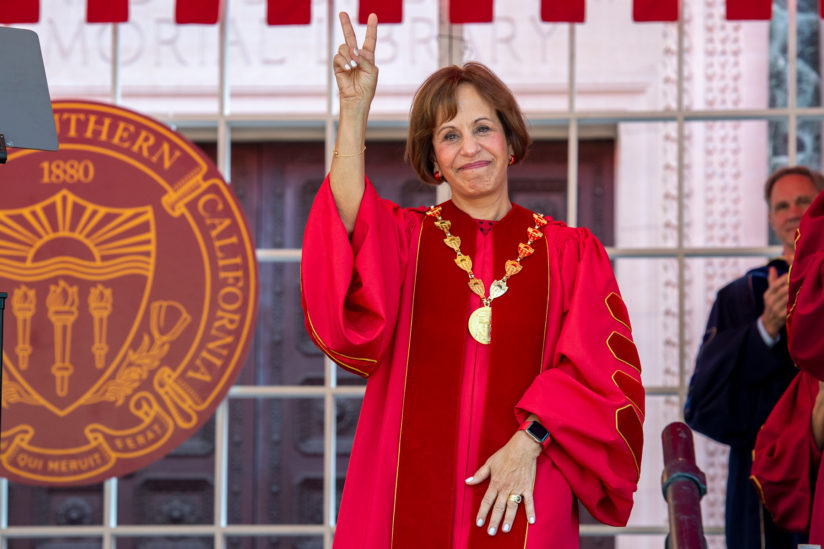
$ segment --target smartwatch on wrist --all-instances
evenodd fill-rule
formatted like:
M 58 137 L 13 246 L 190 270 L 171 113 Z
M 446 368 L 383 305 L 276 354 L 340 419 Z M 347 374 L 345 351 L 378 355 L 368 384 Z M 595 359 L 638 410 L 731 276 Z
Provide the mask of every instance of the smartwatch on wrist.
M 525 420 L 518 429 L 523 430 L 534 440 L 545 448 L 547 447 L 550 441 L 549 431 L 539 422 L 535 420 Z

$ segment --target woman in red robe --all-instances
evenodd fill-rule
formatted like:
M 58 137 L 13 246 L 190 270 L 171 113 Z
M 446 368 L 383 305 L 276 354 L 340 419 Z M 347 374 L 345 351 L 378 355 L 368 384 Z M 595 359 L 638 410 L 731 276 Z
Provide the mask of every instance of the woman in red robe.
M 334 538 L 337 548 L 577 548 L 579 500 L 597 520 L 613 525 L 626 525 L 640 470 L 644 393 L 628 316 L 603 247 L 586 229 L 574 229 L 509 202 L 506 169 L 523 158 L 530 141 L 523 116 L 509 89 L 485 67 L 475 63 L 438 70 L 418 89 L 411 112 L 407 156 L 424 182 L 450 185 L 452 199 L 431 208 L 403 209 L 379 197 L 364 173 L 365 128 L 379 73 L 375 63 L 377 19 L 371 14 L 362 46 L 358 47 L 349 16 L 340 14 L 345 39 L 333 61 L 340 98 L 340 115 L 335 153 L 329 173 L 313 204 L 304 237 L 301 276 L 306 326 L 315 343 L 337 364 L 368 379 Z
M 824 193 L 822 191 L 807 210 L 800 223 L 796 240 L 795 258 L 790 273 L 787 323 L 788 347 L 793 360 L 802 371 L 790 385 L 760 431 L 755 446 L 751 478 L 760 492 L 762 500 L 777 524 L 791 531 L 809 532 L 809 543 L 824 546 L 824 469 L 821 465 L 824 446 Z

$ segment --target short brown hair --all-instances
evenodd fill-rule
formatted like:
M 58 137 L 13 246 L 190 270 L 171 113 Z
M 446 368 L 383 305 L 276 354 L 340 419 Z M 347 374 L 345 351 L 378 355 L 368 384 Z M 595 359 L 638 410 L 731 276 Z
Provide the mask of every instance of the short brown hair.
M 771 194 L 774 187 L 778 180 L 788 175 L 801 175 L 808 178 L 818 191 L 824 190 L 824 175 L 817 171 L 811 170 L 807 166 L 789 166 L 783 167 L 777 170 L 770 175 L 767 180 L 764 187 L 765 199 L 768 205 L 770 204 Z
M 440 184 L 434 177 L 434 148 L 432 142 L 433 133 L 439 121 L 452 119 L 457 113 L 456 92 L 459 85 L 465 83 L 472 85 L 482 98 L 493 107 L 504 129 L 506 139 L 517 162 L 523 159 L 531 142 L 524 117 L 510 89 L 487 67 L 477 62 L 471 62 L 459 67 L 455 65 L 443 68 L 430 75 L 416 92 L 410 112 L 409 132 L 406 147 L 405 156 L 422 180 L 431 184 Z

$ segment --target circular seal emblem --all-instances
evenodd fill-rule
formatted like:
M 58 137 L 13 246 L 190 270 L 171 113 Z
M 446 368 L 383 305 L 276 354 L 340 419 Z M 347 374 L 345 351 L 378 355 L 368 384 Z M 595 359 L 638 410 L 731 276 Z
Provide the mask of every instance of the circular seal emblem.
M 60 145 L 57 152 L 11 151 L 6 166 L 0 166 L 3 199 L 0 203 L 0 291 L 7 292 L 4 321 L 0 476 L 22 483 L 65 486 L 95 483 L 131 472 L 160 458 L 193 434 L 211 415 L 237 377 L 253 335 L 257 309 L 258 285 L 255 249 L 241 206 L 215 167 L 190 141 L 154 120 L 120 107 L 88 102 L 54 102 L 53 109 Z

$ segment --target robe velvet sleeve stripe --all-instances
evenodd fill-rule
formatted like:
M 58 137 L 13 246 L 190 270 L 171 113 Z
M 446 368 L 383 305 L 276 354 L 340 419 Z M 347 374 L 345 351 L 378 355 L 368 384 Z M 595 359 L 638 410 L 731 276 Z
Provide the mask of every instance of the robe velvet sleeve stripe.
M 613 318 L 631 331 L 631 327 L 627 309 L 621 297 L 616 292 L 611 292 L 605 301 L 608 310 Z

